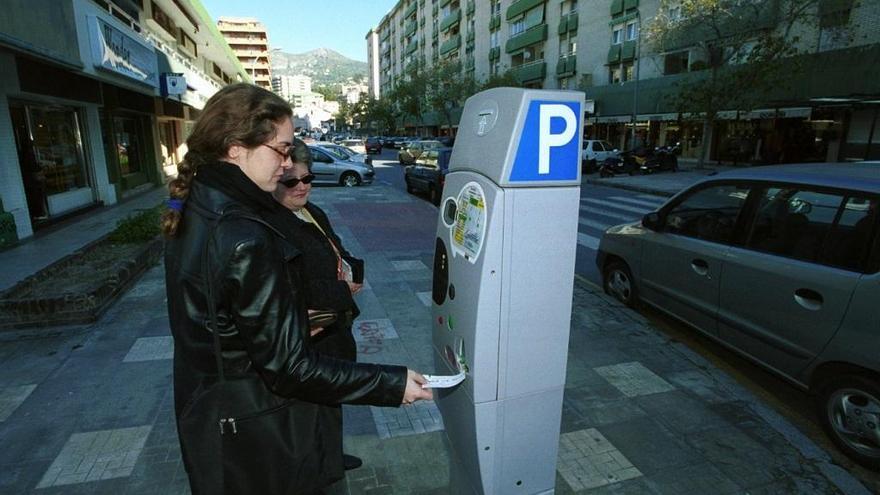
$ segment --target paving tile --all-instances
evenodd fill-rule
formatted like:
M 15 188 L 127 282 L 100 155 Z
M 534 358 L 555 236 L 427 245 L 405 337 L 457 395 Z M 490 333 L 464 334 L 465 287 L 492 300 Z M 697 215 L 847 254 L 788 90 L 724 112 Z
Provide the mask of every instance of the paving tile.
M 390 339 L 398 339 L 399 336 L 390 319 L 385 318 L 380 319 L 366 320 L 358 320 L 354 323 L 352 331 L 354 338 L 357 343 L 376 343 Z
M 594 370 L 628 397 L 633 397 L 671 391 L 674 387 L 638 362 L 629 362 L 600 367 Z
M 416 294 L 422 303 L 427 307 L 432 307 L 432 291 L 426 291 L 424 292 L 417 292 Z
M 32 384 L 28 385 L 24 385 L 5 387 L 0 390 L 0 422 L 6 421 L 13 413 L 28 397 L 34 390 L 37 385 Z
M 424 433 L 443 430 L 444 428 L 442 417 L 434 401 L 421 401 L 414 404 L 402 406 L 398 408 L 390 408 L 370 407 L 378 434 L 381 439 L 419 434 Z
M 153 426 L 134 427 L 73 434 L 44 474 L 37 488 L 65 485 L 130 476 Z
M 123 362 L 135 362 L 159 360 L 169 360 L 173 358 L 173 338 L 170 336 L 158 336 L 156 337 L 143 337 L 136 340 L 123 360 Z
M 418 260 L 392 260 L 391 263 L 394 270 L 399 271 L 404 271 L 427 270 L 428 268 L 422 261 Z
M 562 434 L 560 439 L 557 470 L 573 491 L 586 490 L 642 476 L 641 472 L 613 445 L 596 428 L 591 428 Z

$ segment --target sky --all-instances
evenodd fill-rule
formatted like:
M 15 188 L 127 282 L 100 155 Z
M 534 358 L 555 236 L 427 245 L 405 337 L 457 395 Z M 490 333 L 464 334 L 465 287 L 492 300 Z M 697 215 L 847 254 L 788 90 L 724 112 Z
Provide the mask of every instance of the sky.
M 270 48 L 280 47 L 284 53 L 300 53 L 319 48 L 329 48 L 351 59 L 367 62 L 367 48 L 365 37 L 368 30 L 377 26 L 382 18 L 396 4 L 398 0 L 313 0 L 202 0 L 203 5 L 215 21 L 222 16 L 255 17 L 267 27 Z

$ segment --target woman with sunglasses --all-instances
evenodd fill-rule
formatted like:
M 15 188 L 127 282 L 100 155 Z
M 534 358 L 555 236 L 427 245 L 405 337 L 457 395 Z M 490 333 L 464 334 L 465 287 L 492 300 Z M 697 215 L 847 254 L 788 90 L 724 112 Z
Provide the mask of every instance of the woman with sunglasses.
M 315 350 L 306 305 L 302 254 L 284 232 L 289 228 L 277 213 L 290 213 L 271 196 L 285 171 L 292 168 L 290 153 L 294 135 L 289 104 L 271 92 L 246 83 L 226 86 L 208 100 L 187 141 L 188 151 L 178 168 L 179 176 L 169 184 L 169 210 L 164 214 L 166 289 L 170 325 L 174 340 L 174 400 L 181 451 L 193 494 L 314 494 L 344 476 L 338 457 L 323 435 L 337 426 L 321 411 L 342 403 L 394 406 L 432 397 L 430 391 L 422 389 L 424 377 L 403 367 L 357 363 L 325 356 Z
M 291 150 L 292 165 L 279 182 L 274 196 L 288 211 L 285 219 L 290 228 L 289 237 L 302 253 L 304 279 L 306 290 L 305 298 L 309 309 L 320 313 L 331 312 L 333 321 L 323 324 L 323 328 L 314 330 L 315 347 L 320 353 L 355 362 L 357 355 L 356 344 L 352 334 L 352 321 L 359 315 L 359 310 L 352 296 L 361 290 L 364 278 L 364 262 L 350 255 L 333 229 L 325 212 L 309 201 L 311 184 L 315 177 L 311 172 L 312 156 L 307 143 L 295 138 Z M 322 410 L 337 427 L 332 432 L 332 441 L 338 453 L 338 458 L 347 471 L 361 466 L 362 461 L 354 456 L 342 453 L 342 413 L 340 407 Z

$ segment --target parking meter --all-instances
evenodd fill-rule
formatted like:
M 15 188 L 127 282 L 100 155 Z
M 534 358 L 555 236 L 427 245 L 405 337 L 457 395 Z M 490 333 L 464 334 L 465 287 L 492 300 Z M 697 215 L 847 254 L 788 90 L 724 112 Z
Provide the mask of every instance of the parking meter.
M 454 494 L 533 494 L 553 492 L 568 348 L 580 191 L 580 150 L 584 96 L 581 92 L 498 88 L 479 93 L 466 100 L 440 204 L 433 268 L 432 336 L 437 373 L 455 374 L 465 371 L 465 381 L 453 388 L 435 390 L 435 398 L 443 418 L 452 461 L 450 479 Z

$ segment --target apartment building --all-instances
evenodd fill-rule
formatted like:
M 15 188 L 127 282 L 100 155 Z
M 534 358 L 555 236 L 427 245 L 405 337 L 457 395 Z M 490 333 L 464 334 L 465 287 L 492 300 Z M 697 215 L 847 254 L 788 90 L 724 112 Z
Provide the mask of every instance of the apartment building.
M 132 194 L 163 184 L 185 152 L 183 140 L 206 100 L 225 84 L 248 78 L 198 0 L 33 0 L 26 4 L 11 3 L 0 18 L 0 156 L 0 247 L 18 241 L 60 220 L 103 205 L 110 205 Z
M 285 75 L 276 75 L 272 77 L 272 91 L 281 96 L 288 101 L 292 101 L 295 95 L 307 94 L 312 92 L 312 82 L 310 76 L 300 75 L 291 76 Z
M 259 86 L 271 90 L 272 84 L 270 62 L 270 53 L 268 36 L 265 26 L 255 18 L 219 17 L 217 26 L 236 56 L 251 76 L 252 81 Z
M 370 88 L 377 88 L 380 97 L 402 82 L 410 68 L 430 66 L 442 59 L 461 61 L 463 73 L 480 81 L 511 70 L 523 87 L 584 90 L 588 101 L 585 136 L 603 138 L 622 149 L 634 143 L 655 145 L 682 143 L 685 157 L 695 157 L 704 138 L 697 111 L 677 107 L 671 97 L 682 80 L 699 76 L 702 68 L 694 50 L 685 44 L 672 51 L 656 52 L 641 32 L 659 15 L 660 0 L 401 0 L 366 35 Z M 797 36 L 803 53 L 798 59 L 806 69 L 788 85 L 782 86 L 756 108 L 730 108 L 719 112 L 715 127 L 708 137 L 712 159 L 729 161 L 838 160 L 880 157 L 880 128 L 878 118 L 880 90 L 870 73 L 876 68 L 880 51 L 880 1 L 819 0 L 809 20 L 798 26 L 789 36 Z M 756 2 L 766 6 L 767 15 L 757 28 L 774 29 L 782 0 Z M 422 118 L 429 130 L 439 124 L 439 116 L 429 114 Z M 788 158 L 779 150 L 788 147 Z

